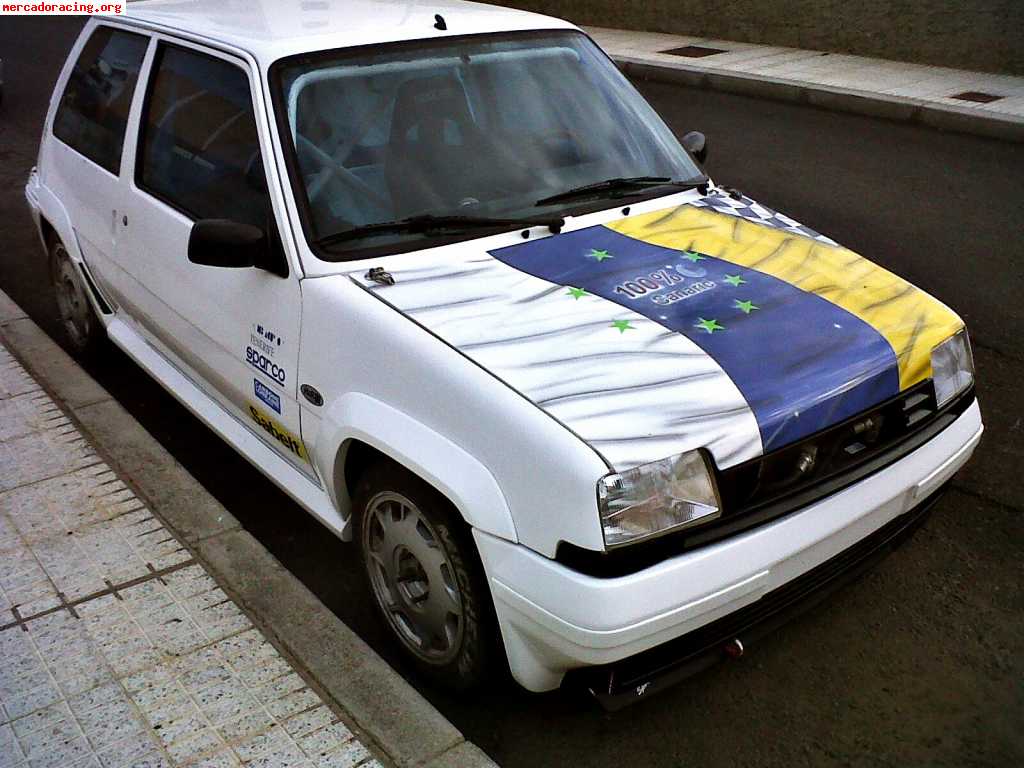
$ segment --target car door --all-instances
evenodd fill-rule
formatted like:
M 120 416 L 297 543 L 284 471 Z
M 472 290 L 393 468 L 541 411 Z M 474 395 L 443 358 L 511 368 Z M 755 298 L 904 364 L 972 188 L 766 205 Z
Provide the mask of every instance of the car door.
M 252 72 L 246 62 L 230 54 L 160 38 L 150 67 L 134 153 L 135 174 L 127 186 L 124 227 L 118 242 L 118 261 L 135 283 L 128 309 L 144 336 L 221 405 L 300 471 L 315 477 L 300 435 L 296 374 L 299 345 L 301 298 L 298 274 L 288 268 L 267 183 L 259 126 L 254 108 Z M 279 269 L 207 267 L 188 261 L 188 244 L 194 222 L 204 219 L 227 219 L 264 229 L 279 260 Z
M 79 247 L 89 271 L 107 294 L 118 298 L 116 266 L 113 261 L 124 192 L 121 180 L 123 143 L 138 79 L 150 40 L 149 36 L 106 25 L 97 25 L 74 53 L 74 64 L 68 73 L 50 129 L 54 140 L 43 143 L 48 155 L 41 163 L 44 184 L 55 191 L 68 211 Z

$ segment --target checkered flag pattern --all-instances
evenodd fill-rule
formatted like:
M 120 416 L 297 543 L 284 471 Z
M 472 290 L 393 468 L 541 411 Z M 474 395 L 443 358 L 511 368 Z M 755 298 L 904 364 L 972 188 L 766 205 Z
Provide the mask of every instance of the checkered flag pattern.
M 708 195 L 690 204 L 699 207 L 707 207 L 715 211 L 734 216 L 753 222 L 807 237 L 828 245 L 838 245 L 835 241 L 817 232 L 782 214 L 768 208 L 736 191 L 729 192 L 721 188 L 713 188 Z

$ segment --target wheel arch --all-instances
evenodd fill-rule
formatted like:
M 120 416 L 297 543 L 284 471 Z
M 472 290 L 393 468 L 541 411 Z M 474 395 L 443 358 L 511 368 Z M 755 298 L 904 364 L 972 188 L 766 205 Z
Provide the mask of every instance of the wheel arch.
M 38 176 L 35 185 L 30 185 L 26 192 L 30 205 L 37 220 L 38 230 L 43 247 L 48 250 L 53 239 L 59 239 L 75 263 L 82 263 L 83 259 L 70 217 L 64 205 L 46 186 L 38 182 Z
M 350 393 L 341 397 L 330 406 L 321 425 L 313 454 L 317 463 L 331 479 L 335 505 L 347 521 L 351 518 L 353 494 L 361 472 L 378 458 L 386 458 L 400 465 L 430 485 L 447 499 L 469 525 L 509 541 L 518 541 L 514 523 L 506 500 L 491 472 L 474 457 L 437 432 L 410 416 L 377 399 L 361 393 Z M 352 527 L 346 525 L 346 533 L 350 534 Z
M 46 216 L 41 214 L 39 220 L 39 229 L 41 238 L 45 248 L 49 248 L 55 240 L 60 239 L 59 235 Z

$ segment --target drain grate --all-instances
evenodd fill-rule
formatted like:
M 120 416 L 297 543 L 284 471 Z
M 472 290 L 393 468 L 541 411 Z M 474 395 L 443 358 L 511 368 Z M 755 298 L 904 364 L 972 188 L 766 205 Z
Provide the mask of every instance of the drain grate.
M 688 45 L 682 47 L 661 51 L 661 53 L 690 58 L 701 58 L 717 54 L 726 53 L 726 50 L 694 45 Z
M 950 98 L 977 103 L 987 104 L 1005 98 L 1002 96 L 979 91 L 965 91 L 951 96 Z

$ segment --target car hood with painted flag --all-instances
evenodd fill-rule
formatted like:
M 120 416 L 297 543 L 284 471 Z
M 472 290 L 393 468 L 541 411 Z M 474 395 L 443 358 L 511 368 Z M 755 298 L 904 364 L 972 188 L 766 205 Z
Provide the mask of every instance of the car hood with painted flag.
M 707 448 L 722 469 L 768 453 L 846 419 L 931 376 L 931 349 L 963 327 L 962 321 L 942 303 L 893 274 L 790 219 L 741 196 L 716 190 L 698 201 L 457 259 L 448 248 L 423 253 L 421 258 L 386 264 L 396 283 L 383 286 L 356 272 L 351 278 L 498 377 L 576 433 L 619 470 L 697 448 Z

